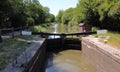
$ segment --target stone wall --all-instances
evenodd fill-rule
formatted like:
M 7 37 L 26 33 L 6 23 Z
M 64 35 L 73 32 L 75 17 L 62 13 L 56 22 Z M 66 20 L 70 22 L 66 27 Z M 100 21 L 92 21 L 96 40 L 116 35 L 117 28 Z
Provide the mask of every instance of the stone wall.
M 96 67 L 97 71 L 98 72 L 120 72 L 120 50 L 118 50 L 107 45 L 103 43 L 99 42 L 97 38 L 89 37 L 83 37 L 82 40 L 82 52 L 83 52 L 85 56 L 92 65 Z

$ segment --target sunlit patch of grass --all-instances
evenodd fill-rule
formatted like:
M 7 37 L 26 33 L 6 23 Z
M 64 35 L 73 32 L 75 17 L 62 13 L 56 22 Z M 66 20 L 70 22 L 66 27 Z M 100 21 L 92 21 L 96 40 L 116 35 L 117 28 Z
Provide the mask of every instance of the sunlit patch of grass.
M 114 47 L 118 49 L 120 49 L 120 33 L 114 32 L 109 32 L 105 34 L 102 34 L 94 35 L 95 37 L 102 36 L 110 36 L 110 38 L 108 40 L 107 44 Z
M 17 37 L 3 40 L 2 44 L 1 42 L 0 45 L 0 70 L 4 69 L 7 65 L 11 62 L 13 54 L 19 49 L 22 49 L 20 50 L 23 51 L 30 46 L 30 44 L 26 43 L 28 42 L 18 40 L 18 38 L 21 39 L 31 39 L 35 36 L 17 36 Z M 21 52 L 21 53 L 22 53 L 22 52 Z

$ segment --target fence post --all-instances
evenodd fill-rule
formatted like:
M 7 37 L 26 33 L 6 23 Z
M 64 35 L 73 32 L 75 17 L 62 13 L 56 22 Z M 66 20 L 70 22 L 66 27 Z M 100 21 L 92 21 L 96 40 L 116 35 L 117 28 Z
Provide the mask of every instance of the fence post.
M 20 28 L 20 35 L 22 35 L 22 25 Z
M 14 38 L 14 28 L 12 28 L 12 38 Z
M 61 36 L 62 43 L 61 46 L 63 47 L 61 47 L 63 50 L 64 43 L 66 36 L 66 34 L 62 33 Z
M 2 36 L 1 27 L 0 30 L 0 44 L 2 41 Z

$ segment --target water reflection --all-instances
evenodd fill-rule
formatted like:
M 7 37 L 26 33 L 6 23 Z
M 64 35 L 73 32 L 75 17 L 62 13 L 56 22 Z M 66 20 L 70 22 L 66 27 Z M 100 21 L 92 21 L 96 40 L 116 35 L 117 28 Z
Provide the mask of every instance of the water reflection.
M 77 25 L 72 25 L 60 24 L 53 24 L 55 25 L 51 26 L 51 28 L 54 34 L 55 33 L 75 33 L 79 32 L 79 26 Z M 49 29 L 47 29 L 46 32 L 49 32 Z
M 57 27 L 58 29 L 58 24 L 56 24 L 51 27 L 55 30 L 52 32 L 56 34 L 57 32 L 58 34 Z M 49 39 L 60 38 L 60 36 L 55 36 L 51 35 L 50 37 L 49 35 Z
M 60 36 L 57 36 L 51 35 L 47 38 L 50 39 L 60 38 Z
M 62 24 L 58 24 L 57 31 L 59 33 L 78 33 L 79 31 L 79 26 L 77 25 L 70 25 Z
M 60 24 L 55 24 L 51 27 L 53 31 L 52 33 L 61 33 L 59 34 L 64 33 L 68 34 L 71 33 L 78 33 L 79 31 L 79 26 L 78 25 L 74 25 L 70 26 L 72 25 Z M 57 38 L 59 38 L 59 36 L 49 36 L 50 39 Z M 46 31 L 49 32 L 49 29 Z
M 65 50 L 67 51 L 63 51 L 57 54 L 53 54 L 53 57 L 51 58 L 49 58 L 47 67 L 46 72 L 96 72 L 96 70 L 93 66 L 88 63 L 88 61 L 86 61 L 82 53 L 80 52 L 82 51 L 74 50 Z
M 52 26 L 54 28 L 54 32 L 52 33 L 57 33 L 57 30 L 58 24 L 56 24 Z

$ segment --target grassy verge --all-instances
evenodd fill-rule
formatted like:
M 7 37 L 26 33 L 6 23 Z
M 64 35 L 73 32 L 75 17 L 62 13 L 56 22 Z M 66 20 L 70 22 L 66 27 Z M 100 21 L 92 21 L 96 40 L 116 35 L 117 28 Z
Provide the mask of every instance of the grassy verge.
M 108 40 L 107 44 L 118 49 L 120 49 L 120 33 L 112 32 L 108 32 L 107 34 L 103 34 L 93 35 L 97 37 L 100 36 L 110 36 L 110 38 Z
M 44 23 L 46 24 L 42 24 L 40 25 L 34 26 L 34 30 L 31 31 L 40 32 L 52 32 L 54 30 L 50 27 L 53 26 L 54 23 Z
M 0 70 L 4 69 L 7 65 L 11 62 L 13 54 L 18 50 L 21 49 L 19 50 L 23 51 L 31 45 L 31 44 L 26 43 L 28 42 L 22 41 L 25 40 L 31 39 L 34 37 L 32 36 L 16 36 L 18 37 L 7 39 L 6 39 L 1 43 L 0 44 Z M 21 53 L 22 53 L 22 52 L 21 51 Z

